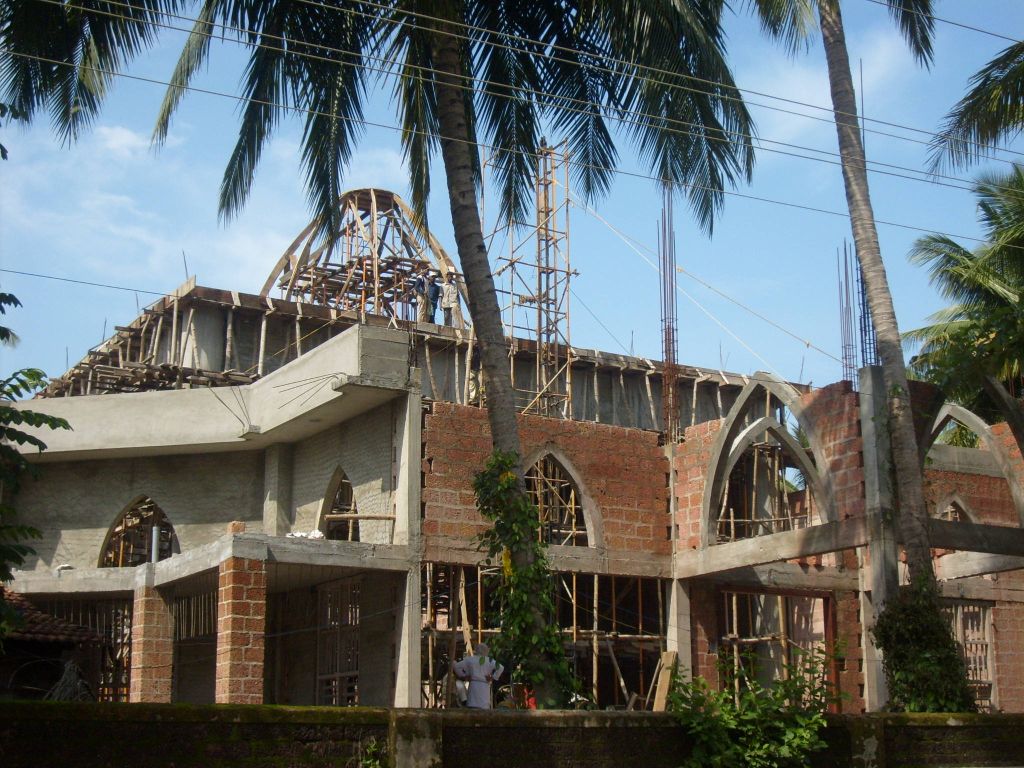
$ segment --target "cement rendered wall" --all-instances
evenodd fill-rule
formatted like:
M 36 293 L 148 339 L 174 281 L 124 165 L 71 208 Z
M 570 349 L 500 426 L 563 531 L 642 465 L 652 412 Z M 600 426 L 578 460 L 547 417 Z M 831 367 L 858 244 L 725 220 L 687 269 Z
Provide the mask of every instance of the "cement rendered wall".
M 392 452 L 396 419 L 395 404 L 389 403 L 339 425 L 332 427 L 296 444 L 293 451 L 292 515 L 292 531 L 306 532 L 316 529 L 325 503 L 330 504 L 334 499 L 326 499 L 336 470 L 342 469 L 353 486 L 353 496 L 359 513 L 367 515 L 385 515 L 393 513 Z M 390 543 L 391 522 L 383 521 L 360 521 L 360 541 L 373 543 Z
M 258 530 L 262 520 L 263 453 L 241 452 L 38 464 L 38 479 L 24 482 L 15 502 L 20 519 L 40 529 L 44 536 L 32 544 L 38 555 L 27 563 L 27 569 L 48 570 L 65 563 L 77 568 L 96 568 L 108 531 L 124 510 L 141 496 L 148 496 L 167 514 L 178 537 L 182 553 L 211 542 L 223 534 L 228 521 L 243 519 Z

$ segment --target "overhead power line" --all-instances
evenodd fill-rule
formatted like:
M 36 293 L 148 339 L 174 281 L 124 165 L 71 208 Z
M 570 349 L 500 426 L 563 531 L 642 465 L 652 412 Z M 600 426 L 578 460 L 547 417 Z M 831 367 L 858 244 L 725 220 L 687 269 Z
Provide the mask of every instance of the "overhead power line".
M 31 277 L 65 282 L 96 287 L 160 296 L 164 296 L 168 293 L 102 283 L 92 282 L 64 277 L 16 270 L 4 268 L 0 268 L 0 272 Z
M 1007 41 L 1015 44 L 1024 42 L 1015 38 L 996 32 L 960 22 L 955 21 L 940 17 L 911 8 L 905 7 L 904 11 L 910 13 L 942 23 Z M 885 7 L 889 7 L 889 3 L 884 0 L 866 0 L 866 2 Z
M 299 113 L 325 117 L 361 125 L 401 133 L 405 131 L 402 127 L 266 100 L 248 98 L 240 95 L 196 87 L 173 84 L 162 80 L 108 70 L 80 63 L 79 68 L 115 77 L 189 91 L 236 101 L 261 104 Z M 844 219 L 852 222 L 857 219 L 852 213 L 832 210 L 799 203 L 794 203 L 692 182 L 672 182 L 679 186 L 697 189 L 721 194 Z M 874 218 L 874 224 L 928 234 L 937 234 L 956 239 L 980 243 L 988 242 L 982 238 L 945 232 L 936 229 Z M 653 181 L 663 184 L 669 183 L 668 179 L 638 172 L 612 168 L 609 172 L 621 176 Z M 69 62 L 3 49 L 5 54 L 61 66 L 76 66 Z M 450 139 L 486 150 L 497 151 L 497 147 L 464 139 Z M 600 166 L 569 159 L 569 164 L 581 168 L 599 170 Z M 534 159 L 538 158 L 539 154 L 520 150 L 503 150 Z
M 395 62 L 372 55 L 361 57 L 386 64 L 385 68 L 369 66 L 362 62 L 349 62 L 284 47 L 297 45 L 347 57 L 353 56 L 352 51 L 228 24 L 203 22 L 207 27 L 250 37 L 258 33 L 261 40 L 269 39 L 279 42 L 279 46 L 235 40 L 238 44 L 277 51 L 287 51 L 289 55 L 344 66 L 355 66 L 390 77 L 401 77 L 393 69 Z M 497 98 L 518 98 L 521 93 L 557 99 L 557 103 L 543 104 L 578 114 L 588 114 L 596 110 L 609 119 L 629 125 L 639 125 L 632 117 L 701 129 L 701 124 L 630 110 L 616 110 L 590 101 L 532 89 L 525 89 L 475 77 L 473 82 L 508 90 L 510 94 L 490 93 Z M 878 161 L 868 161 L 870 172 L 972 192 L 971 180 Z M 156 12 L 162 16 L 193 23 L 192 30 L 165 23 L 131 17 L 105 10 L 54 0 L 36 0 L 44 3 L 75 8 L 87 12 L 160 28 L 224 40 L 213 32 L 198 32 L 199 20 L 193 17 L 167 12 Z M 682 73 L 676 73 L 612 59 L 601 59 L 655 73 L 658 85 L 694 93 L 711 94 L 710 88 L 685 87 L 664 78 L 670 76 L 718 88 L 729 87 L 721 83 Z M 722 129 L 724 133 L 744 139 L 840 158 L 838 152 L 759 137 L 736 130 Z M 716 98 L 744 103 L 749 106 L 767 109 L 833 125 L 833 117 L 820 117 L 768 105 L 746 102 L 740 97 L 714 93 Z M 733 87 L 739 93 L 748 93 L 833 114 L 833 109 L 771 94 Z M 529 53 L 572 65 L 612 73 L 618 70 L 602 65 L 593 65 L 529 51 Z M 869 133 L 930 147 L 931 141 L 865 128 Z M 840 166 L 839 162 L 760 146 L 760 150 Z M 299 0 L 306 4 L 370 18 L 375 15 L 351 9 L 341 9 L 311 0 Z M 931 136 L 931 131 L 861 116 L 860 120 L 887 125 Z M 698 132 L 665 128 L 667 132 L 697 137 L 712 141 L 726 141 Z M 109 5 L 136 10 L 147 10 L 124 0 L 110 0 Z M 492 41 L 482 41 L 487 45 L 521 52 L 525 50 Z M 556 45 L 551 48 L 591 57 L 587 52 Z M 449 26 L 484 31 L 472 25 L 445 21 Z M 410 65 L 408 69 L 434 74 L 433 68 Z M 439 33 L 470 41 L 468 36 L 441 30 Z M 907 176 L 877 169 L 887 168 L 919 175 Z M 474 92 L 480 89 L 459 83 L 453 87 Z M 440 18 L 417 13 L 408 14 L 442 22 Z M 513 35 L 505 36 L 539 45 L 539 42 Z M 380 8 L 385 7 L 367 0 L 360 0 L 364 5 Z M 633 75 L 637 80 L 655 82 L 654 78 Z M 1011 160 L 995 157 L 996 161 L 1012 164 Z M 1003 149 L 1007 153 L 1024 156 L 1024 153 Z M 579 108 L 564 106 L 565 102 L 579 104 Z M 937 179 L 957 182 L 961 184 L 945 184 Z M 393 25 L 401 22 L 388 20 Z

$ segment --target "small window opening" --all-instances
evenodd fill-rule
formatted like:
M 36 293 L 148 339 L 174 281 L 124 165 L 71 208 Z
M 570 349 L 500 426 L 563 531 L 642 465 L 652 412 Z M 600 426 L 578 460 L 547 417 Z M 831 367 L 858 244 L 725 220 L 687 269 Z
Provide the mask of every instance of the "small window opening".
M 151 499 L 145 497 L 131 506 L 113 526 L 100 559 L 100 567 L 133 567 L 144 563 L 165 560 L 180 551 L 178 541 L 172 525 L 163 510 Z M 152 550 L 156 546 L 156 557 Z
M 540 534 L 541 540 L 548 544 L 588 547 L 587 532 L 578 490 L 566 471 L 553 456 L 547 455 L 534 464 L 526 474 L 527 488 L 533 502 L 538 507 L 541 523 Z

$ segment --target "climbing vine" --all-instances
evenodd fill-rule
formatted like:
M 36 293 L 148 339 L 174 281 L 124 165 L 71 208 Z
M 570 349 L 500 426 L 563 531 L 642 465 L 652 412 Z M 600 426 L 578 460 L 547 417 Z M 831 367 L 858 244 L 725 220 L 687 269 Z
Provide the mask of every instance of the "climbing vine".
M 950 628 L 949 622 L 942 610 L 934 581 L 920 575 L 888 602 L 877 620 L 873 631 L 877 646 L 883 653 L 883 664 L 889 693 L 891 709 L 913 712 L 971 712 L 975 710 L 974 700 L 967 682 L 965 663 Z
M 550 691 L 548 700 L 537 700 L 540 707 L 556 707 L 564 703 L 575 685 L 566 660 L 557 624 L 552 593 L 554 586 L 544 548 L 539 539 L 539 513 L 522 486 L 517 470 L 518 458 L 515 454 L 495 452 L 474 480 L 477 506 L 482 515 L 494 525 L 480 537 L 489 563 L 500 562 L 502 574 L 496 592 L 498 621 L 502 631 L 491 645 L 491 652 L 510 668 L 513 682 L 523 683 L 535 691 L 541 688 Z M 538 622 L 531 606 L 530 596 L 539 596 L 543 621 Z

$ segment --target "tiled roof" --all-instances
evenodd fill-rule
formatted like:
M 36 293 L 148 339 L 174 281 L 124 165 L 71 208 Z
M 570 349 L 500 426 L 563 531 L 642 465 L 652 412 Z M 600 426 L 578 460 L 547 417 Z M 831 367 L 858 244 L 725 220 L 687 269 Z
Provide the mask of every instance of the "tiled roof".
M 7 635 L 7 639 L 44 642 L 79 643 L 86 642 L 99 642 L 99 636 L 90 628 L 72 624 L 64 620 L 41 611 L 33 605 L 23 596 L 0 586 L 0 599 L 13 608 L 22 618 L 21 624 Z

